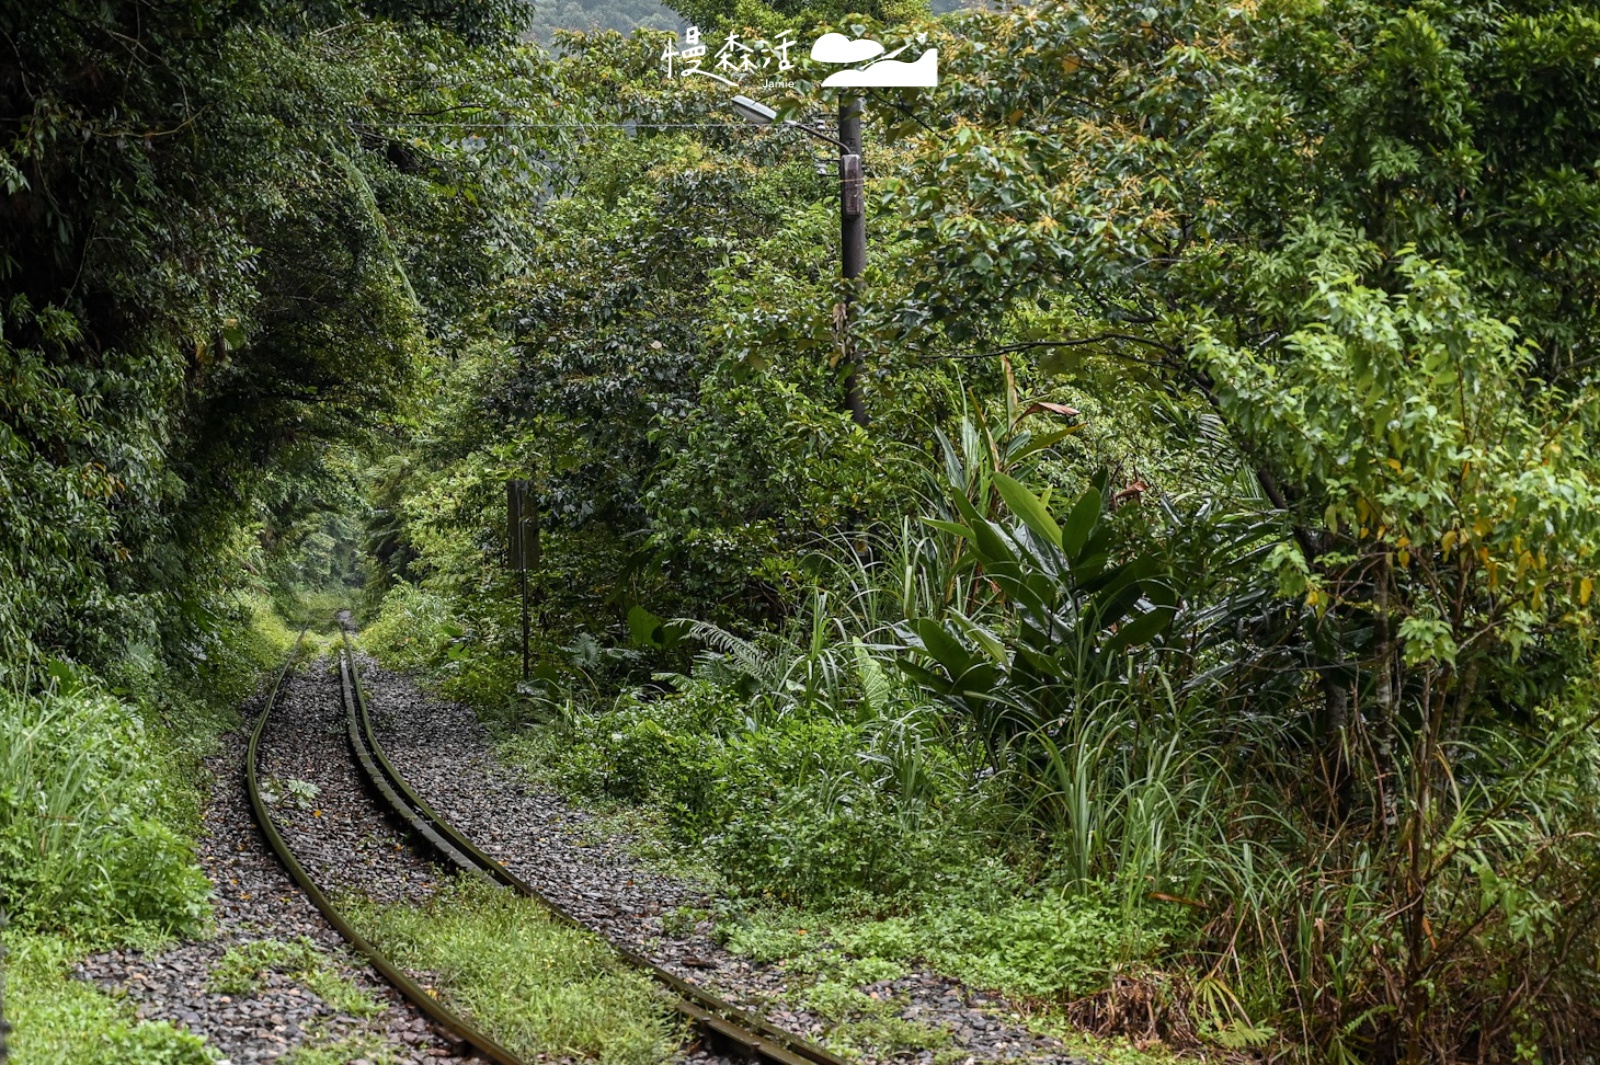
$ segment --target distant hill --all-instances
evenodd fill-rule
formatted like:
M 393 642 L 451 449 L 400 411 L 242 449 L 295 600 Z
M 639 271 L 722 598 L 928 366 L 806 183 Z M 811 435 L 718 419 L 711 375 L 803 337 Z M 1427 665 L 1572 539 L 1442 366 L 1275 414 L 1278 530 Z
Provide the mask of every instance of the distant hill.
M 533 6 L 534 10 L 529 29 L 530 35 L 541 41 L 549 41 L 553 30 L 560 29 L 586 30 L 599 29 L 614 29 L 626 34 L 638 28 L 678 31 L 681 19 L 674 12 L 656 0 L 539 0 Z
M 674 11 L 657 0 L 538 0 L 532 5 L 533 13 L 529 27 L 529 35 L 541 41 L 549 41 L 553 30 L 560 29 L 588 30 L 593 29 L 614 29 L 627 34 L 637 28 L 679 31 L 684 20 Z M 930 8 L 936 15 L 967 6 L 974 6 L 982 0 L 930 0 Z

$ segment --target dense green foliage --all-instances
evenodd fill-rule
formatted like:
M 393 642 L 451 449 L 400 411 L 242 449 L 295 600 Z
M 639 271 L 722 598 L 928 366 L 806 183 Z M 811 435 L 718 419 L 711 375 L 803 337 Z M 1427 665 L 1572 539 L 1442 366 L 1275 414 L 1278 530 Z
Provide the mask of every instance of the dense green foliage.
M 891 1054 L 937 1037 L 892 1026 L 852 985 L 918 960 L 1057 1008 L 1089 1027 L 1315 1061 L 1579 1060 L 1600 1044 L 1600 818 L 1594 672 L 1596 314 L 1600 312 L 1600 19 L 1571 0 L 1414 4 L 1374 0 L 1049 4 L 931 16 L 924 5 L 681 4 L 676 13 L 705 27 L 848 31 L 941 54 L 937 89 L 872 91 L 865 104 L 872 263 L 859 285 L 837 279 L 835 185 L 803 133 L 739 124 L 709 80 L 663 78 L 660 34 L 555 34 L 558 56 L 519 43 L 513 3 L 148 4 L 5 8 L 0 287 L 0 646 L 9 679 L 0 814 L 6 901 L 34 926 L 55 910 L 179 929 L 196 915 L 180 810 L 143 798 L 194 754 L 158 736 L 159 688 L 198 692 L 237 672 L 240 576 L 302 618 L 349 592 L 366 554 L 368 645 L 479 703 L 515 758 L 578 795 L 645 808 L 672 845 L 708 853 L 736 900 L 715 917 L 729 943 L 812 970 L 807 1002 L 850 1020 L 837 1045 Z M 542 553 L 531 576 L 535 675 L 518 678 L 517 580 L 504 566 L 504 484 L 532 482 Z M 803 64 L 792 80 L 741 84 L 798 119 L 825 125 L 839 102 Z M 858 356 L 870 427 L 841 410 L 849 356 Z M 799 920 L 830 934 L 801 943 L 778 930 Z M 60 855 L 111 854 L 90 876 Z
M 539 41 L 549 45 L 558 31 L 593 31 L 613 30 L 626 35 L 638 29 L 676 31 L 680 17 L 656 0 L 558 0 L 534 5 L 525 33 Z
M 1594 15 L 1577 4 L 1416 6 L 1345 0 L 1323 3 L 1038 6 L 929 21 L 895 10 L 855 31 L 940 49 L 946 75 L 935 93 L 878 93 L 867 103 L 874 259 L 849 324 L 875 422 L 863 433 L 839 414 L 832 203 L 793 136 L 712 129 L 592 137 L 568 196 L 541 216 L 552 260 L 503 290 L 511 334 L 449 379 L 397 494 L 408 583 L 388 593 L 372 639 L 498 707 L 520 754 L 576 791 L 654 808 L 676 839 L 708 845 L 733 887 L 856 921 L 895 910 L 926 931 L 955 908 L 982 929 L 1060 892 L 1115 912 L 1121 947 L 1052 990 L 1002 965 L 982 977 L 1021 993 L 1078 995 L 1074 1016 L 1110 1024 L 1123 994 L 1156 1004 L 1141 1014 L 1167 1040 L 1295 1047 L 1308 1057 L 1382 1061 L 1577 1053 L 1594 1042 L 1596 892 L 1592 598 L 1595 562 L 1592 344 L 1600 212 Z M 721 113 L 715 98 L 653 79 L 647 51 L 596 38 L 576 45 L 558 75 L 640 123 Z M 545 556 L 536 580 L 539 677 L 515 684 L 515 590 L 495 558 L 499 479 L 531 475 L 541 495 Z M 910 949 L 959 967 L 959 950 L 914 930 Z M 833 105 L 799 82 L 791 114 Z M 460 429 L 468 409 L 489 418 L 478 434 Z M 1105 943 L 1088 917 L 1080 943 Z
M 207 698 L 237 698 L 245 613 L 237 593 L 258 589 L 299 523 L 330 505 L 341 480 L 328 445 L 353 438 L 402 405 L 417 362 L 465 304 L 464 287 L 497 269 L 483 237 L 493 222 L 475 155 L 447 137 L 397 139 L 395 120 L 456 104 L 457 77 L 472 74 L 474 99 L 503 100 L 503 86 L 465 42 L 507 39 L 514 7 L 489 3 L 441 8 L 433 27 L 427 5 L 313 8 L 128 4 L 8 5 L 0 19 L 11 46 L 0 72 L 0 115 L 4 115 L 0 355 L 7 387 L 0 394 L 0 660 L 7 679 L 7 830 L 42 855 L 40 869 L 8 862 L 3 901 L 30 919 L 84 914 L 178 924 L 194 881 L 158 796 L 183 774 L 162 769 L 160 710 L 180 735 L 204 734 L 190 718 Z M 33 827 L 84 803 L 101 813 L 35 839 Z M 123 903 L 101 895 L 107 884 L 68 886 L 68 867 L 130 886 Z M 138 891 L 171 891 L 174 906 L 138 902 Z M 537 75 L 532 58 L 518 71 L 520 87 Z
M 0 820 L 4 871 L 0 885 L 18 920 L 60 928 L 86 928 L 105 920 L 154 923 L 171 927 L 194 927 L 206 886 L 189 863 L 188 848 L 159 815 L 168 798 L 159 792 L 158 758 L 129 707 L 110 696 L 85 693 L 53 693 L 37 699 L 8 698 L 0 712 L 0 758 L 9 793 Z
M 501 269 L 499 204 L 530 199 L 521 175 L 439 123 L 466 105 L 497 106 L 539 91 L 539 57 L 511 51 L 520 3 L 86 3 L 0 4 L 0 67 L 0 283 L 0 905 L 17 937 L 8 1008 L 20 1061 L 206 1061 L 199 1039 L 161 1025 L 141 1025 L 85 984 L 62 989 L 70 951 L 204 928 L 209 885 L 195 864 L 192 841 L 207 784 L 201 760 L 265 668 L 282 661 L 289 635 L 264 603 L 296 577 L 325 581 L 348 574 L 359 527 L 325 516 L 352 494 L 345 447 L 403 408 L 418 369 L 470 310 L 470 286 Z

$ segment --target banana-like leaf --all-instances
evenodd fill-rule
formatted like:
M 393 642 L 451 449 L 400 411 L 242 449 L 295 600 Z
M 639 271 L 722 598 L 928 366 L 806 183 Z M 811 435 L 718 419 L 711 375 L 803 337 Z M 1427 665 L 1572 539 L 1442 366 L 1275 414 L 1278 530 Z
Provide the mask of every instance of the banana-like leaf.
M 1060 545 L 1069 558 L 1077 559 L 1101 518 L 1103 498 L 1099 490 L 1091 486 L 1075 503 L 1062 530 Z
M 1158 606 L 1121 626 L 1104 648 L 1104 654 L 1114 655 L 1131 646 L 1147 643 L 1163 632 L 1171 622 L 1176 611 L 1175 606 Z
M 974 537 L 968 525 L 924 517 L 919 519 L 925 524 L 940 531 L 952 534 L 970 541 Z
M 925 652 L 945 669 L 953 680 L 957 679 L 969 670 L 975 661 L 972 654 L 936 620 L 929 618 L 919 618 L 911 621 L 910 625 Z
M 980 515 L 971 502 L 961 493 L 954 493 L 953 500 L 958 511 L 970 530 L 980 557 L 987 567 L 1006 562 L 1015 562 L 1014 556 L 1004 539 L 989 521 Z
M 1062 531 L 1045 506 L 1026 486 L 1005 474 L 996 472 L 994 482 L 1002 498 L 1015 515 L 1032 531 L 1056 547 L 1062 546 Z
M 1052 446 L 1068 436 L 1079 431 L 1085 427 L 1080 424 L 1038 434 L 1030 434 L 1025 444 L 1009 456 L 1013 463 Z
M 970 637 L 996 664 L 1003 666 L 1008 659 L 1003 642 L 987 629 L 973 621 L 958 611 L 951 610 L 951 615 L 964 633 Z

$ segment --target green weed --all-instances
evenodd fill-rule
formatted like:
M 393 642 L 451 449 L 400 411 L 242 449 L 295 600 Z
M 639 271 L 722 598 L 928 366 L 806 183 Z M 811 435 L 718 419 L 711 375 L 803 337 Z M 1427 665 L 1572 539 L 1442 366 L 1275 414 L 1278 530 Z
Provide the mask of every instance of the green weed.
M 344 1065 L 357 1060 L 369 1062 L 373 1065 L 388 1065 L 395 1060 L 392 1049 L 382 1037 L 374 1035 L 349 1038 L 330 1041 L 314 1040 L 297 1047 L 279 1060 L 280 1065 Z
M 856 986 L 893 978 L 910 965 L 925 965 L 972 985 L 1016 997 L 1063 999 L 1102 990 L 1114 973 L 1131 964 L 1158 957 L 1192 919 L 1169 908 L 1139 911 L 1130 925 L 1125 907 L 1108 893 L 1050 891 L 1033 898 L 1015 898 L 994 909 L 958 901 L 941 904 L 931 901 L 913 913 L 884 917 L 777 909 L 756 910 L 737 921 L 718 926 L 729 949 L 764 962 L 781 962 L 788 971 L 824 975 L 831 982 Z
M 299 979 L 331 1008 L 353 1016 L 366 1017 L 376 1016 L 384 1010 L 383 1004 L 364 991 L 352 981 L 342 975 L 332 966 L 325 962 L 321 966 L 296 974 Z
M 10 1047 L 14 1065 L 164 1065 L 209 1065 L 217 1059 L 201 1038 L 164 1022 L 138 1022 L 130 1008 L 86 982 L 70 978 L 69 968 L 82 949 L 70 939 L 39 935 L 11 935 L 6 940 L 5 998 L 6 1018 L 13 1026 Z
M 866 1055 L 881 1057 L 925 1050 L 942 1051 L 951 1046 L 950 1032 L 929 1025 L 895 1016 L 884 1008 L 873 1012 L 855 1015 L 835 1025 L 824 1040 L 829 1048 L 849 1056 Z
M 286 803 L 302 810 L 311 808 L 315 799 L 320 793 L 320 787 L 310 782 L 293 778 L 269 778 L 261 782 L 261 796 L 268 805 L 275 806 Z
M 453 883 L 422 907 L 381 905 L 358 899 L 345 902 L 357 926 L 395 961 L 414 973 L 426 973 L 441 999 L 470 1017 L 509 1048 L 521 1053 L 590 1057 L 606 1065 L 646 1065 L 669 1055 L 679 1036 L 668 1008 L 646 977 L 628 968 L 596 937 L 559 924 L 537 903 L 467 878 Z
M 890 698 L 877 677 L 878 716 L 855 705 L 856 691 L 871 692 L 875 686 L 844 677 L 841 691 L 827 696 L 831 680 L 795 681 L 806 669 L 825 679 L 838 667 L 867 673 L 853 656 L 831 664 L 788 661 L 789 651 L 743 648 L 734 656 L 740 675 L 778 684 L 815 683 L 822 701 L 768 695 L 749 685 L 720 686 L 712 674 L 736 668 L 723 661 L 704 676 L 676 679 L 677 690 L 663 698 L 626 694 L 604 709 L 567 705 L 554 723 L 531 728 L 501 744 L 502 757 L 570 793 L 599 802 L 642 804 L 657 816 L 678 844 L 702 844 L 722 877 L 738 890 L 800 904 L 826 904 L 853 893 L 887 896 L 960 882 L 981 859 L 992 829 L 979 826 L 985 793 L 973 784 L 952 752 L 927 738 L 932 725 Z
M 303 937 L 291 942 L 269 939 L 252 941 L 230 947 L 213 966 L 208 983 L 213 992 L 232 995 L 248 995 L 258 991 L 267 972 L 273 971 L 285 974 L 302 983 L 332 1008 L 356 1016 L 373 1016 L 382 1011 L 382 1005 L 340 974 L 333 959 L 319 950 L 312 941 Z
M 22 926 L 73 930 L 81 935 L 140 923 L 165 931 L 196 930 L 207 913 L 208 882 L 192 861 L 191 845 L 172 826 L 181 817 L 171 804 L 167 756 L 134 707 L 108 694 L 99 693 L 65 672 L 52 688 L 35 696 L 0 690 L 0 902 Z

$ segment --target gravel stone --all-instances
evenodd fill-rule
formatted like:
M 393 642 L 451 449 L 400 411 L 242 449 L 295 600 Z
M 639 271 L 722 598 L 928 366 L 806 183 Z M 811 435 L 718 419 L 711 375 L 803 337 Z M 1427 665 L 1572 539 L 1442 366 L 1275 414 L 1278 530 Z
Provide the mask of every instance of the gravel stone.
M 290 880 L 256 828 L 244 785 L 244 761 L 249 732 L 265 701 L 260 695 L 242 708 L 247 724 L 227 734 L 218 753 L 207 761 L 215 783 L 205 810 L 198 860 L 213 884 L 214 936 L 151 953 L 123 949 L 90 956 L 77 967 L 76 975 L 114 993 L 125 993 L 141 1019 L 165 1020 L 206 1037 L 229 1063 L 273 1061 L 303 1047 L 320 1047 L 348 1039 L 380 1040 L 396 1065 L 451 1065 L 474 1061 L 452 1037 L 434 1030 L 425 1018 L 344 949 L 343 941 Z M 326 661 L 288 674 L 268 734 L 262 778 L 279 772 L 330 785 L 314 800 L 336 821 L 353 814 L 339 794 L 331 766 L 344 740 L 326 729 L 339 710 L 337 684 L 326 676 Z M 228 948 L 263 939 L 290 940 L 307 936 L 345 976 L 386 1008 L 371 1019 L 342 1013 L 281 974 L 269 973 L 255 993 L 223 995 L 207 989 L 211 970 Z M 279 746 L 286 718 L 302 729 L 323 723 L 315 747 L 330 748 L 326 760 L 295 756 L 293 745 Z M 397 865 L 392 897 L 414 897 L 429 881 L 414 858 L 403 874 Z M 293 847 L 308 846 L 326 859 L 331 853 L 298 825 L 299 816 L 290 816 L 282 826 Z M 355 861 L 329 861 L 329 868 L 349 869 L 378 864 L 376 852 L 368 846 Z
M 216 782 L 205 815 L 198 859 L 214 886 L 215 935 L 156 952 L 112 951 L 90 957 L 78 966 L 77 976 L 131 999 L 140 1018 L 163 1019 L 207 1037 L 229 1064 L 278 1060 L 299 1048 L 357 1039 L 378 1040 L 395 1065 L 451 1065 L 478 1060 L 345 951 L 342 940 L 295 887 L 255 827 L 242 777 L 250 724 L 231 732 L 208 765 Z M 782 969 L 733 954 L 709 937 L 709 921 L 671 935 L 661 915 L 685 907 L 708 910 L 717 902 L 709 886 L 655 871 L 630 854 L 628 838 L 603 831 L 592 816 L 498 762 L 489 738 L 469 709 L 428 696 L 413 681 L 359 656 L 374 726 L 390 760 L 427 802 L 488 853 L 602 935 L 785 1029 L 820 1041 L 831 1027 L 828 1018 L 790 1004 L 794 982 Z M 336 665 L 321 659 L 289 673 L 260 748 L 262 781 L 304 781 L 318 790 L 303 806 L 279 788 L 273 817 L 289 846 L 326 892 L 357 891 L 384 902 L 423 902 L 437 889 L 446 873 L 419 856 L 370 795 L 348 747 Z M 1002 1019 L 1010 1004 L 933 973 L 919 971 L 860 990 L 898 1005 L 898 1017 L 944 1030 L 954 1042 L 937 1053 L 940 1061 L 1080 1064 L 1055 1041 Z M 209 973 L 228 948 L 260 939 L 292 940 L 304 936 L 330 956 L 343 974 L 386 1007 L 372 1019 L 341 1013 L 285 975 L 268 973 L 254 992 L 231 996 L 209 990 Z M 684 1065 L 731 1065 L 731 1060 L 696 1043 L 680 1051 Z M 933 1065 L 934 1051 L 904 1051 L 893 1060 Z M 265 701 L 260 695 L 244 708 L 251 726 Z M 565 1061 L 541 1053 L 538 1062 Z
M 717 901 L 708 886 L 654 871 L 629 852 L 629 839 L 601 831 L 592 815 L 498 761 L 491 740 L 470 708 L 427 695 L 408 677 L 379 667 L 368 655 L 357 656 L 378 742 L 394 766 L 433 809 L 507 868 L 610 940 L 638 952 L 665 969 L 785 1029 L 820 1041 L 833 1023 L 813 1011 L 785 1006 L 793 987 L 785 970 L 734 954 L 709 937 L 705 922 L 680 934 L 668 933 L 659 915 L 684 907 L 710 911 Z M 860 988 L 901 1006 L 897 1016 L 949 1032 L 955 1045 L 939 1052 L 944 1061 L 959 1053 L 964 1060 L 1080 1064 L 1083 1060 L 1066 1053 L 1057 1040 L 1030 1031 L 1003 1017 L 1018 1010 L 998 996 L 977 993 L 940 974 L 919 970 L 894 981 Z M 931 1051 L 898 1055 L 897 1060 L 933 1060 Z

